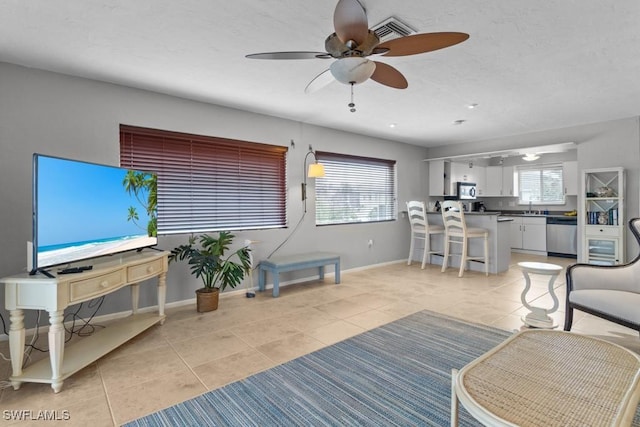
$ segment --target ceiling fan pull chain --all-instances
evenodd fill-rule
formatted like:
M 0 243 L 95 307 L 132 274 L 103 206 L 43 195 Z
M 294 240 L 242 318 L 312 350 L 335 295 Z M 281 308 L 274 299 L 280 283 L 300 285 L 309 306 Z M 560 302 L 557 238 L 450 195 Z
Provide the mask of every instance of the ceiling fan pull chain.
M 354 96 L 353 89 L 354 91 L 354 83 L 352 82 L 350 83 L 351 91 L 351 101 L 348 105 L 349 108 L 350 106 L 350 110 L 352 113 L 356 112 L 355 105 L 353 100 Z

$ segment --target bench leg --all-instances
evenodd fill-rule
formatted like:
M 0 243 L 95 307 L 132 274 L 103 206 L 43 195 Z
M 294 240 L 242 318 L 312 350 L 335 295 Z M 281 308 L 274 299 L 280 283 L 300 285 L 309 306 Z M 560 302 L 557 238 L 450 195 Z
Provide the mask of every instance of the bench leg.
M 334 268 L 335 276 L 335 283 L 338 284 L 341 282 L 340 273 L 340 261 L 337 261 L 335 264 Z
M 278 272 L 277 270 L 273 272 L 273 282 L 272 297 L 278 297 L 279 295 L 279 270 Z
M 319 278 L 320 280 L 324 280 L 325 268 L 324 266 L 320 266 L 319 269 Z
M 261 292 L 265 290 L 266 274 L 267 274 L 266 269 L 259 269 L 258 282 L 258 290 Z

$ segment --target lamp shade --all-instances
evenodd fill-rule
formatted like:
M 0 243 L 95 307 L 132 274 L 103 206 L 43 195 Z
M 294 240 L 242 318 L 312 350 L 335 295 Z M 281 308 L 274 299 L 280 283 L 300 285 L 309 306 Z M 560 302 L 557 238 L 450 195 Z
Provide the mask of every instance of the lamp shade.
M 324 166 L 322 164 L 318 163 L 311 163 L 313 164 L 309 164 L 307 176 L 311 178 L 316 178 L 325 176 Z
M 330 69 L 332 75 L 340 82 L 346 84 L 358 84 L 363 82 L 370 78 L 374 72 L 376 67 L 374 62 L 362 57 L 346 57 L 337 60 L 331 64 Z

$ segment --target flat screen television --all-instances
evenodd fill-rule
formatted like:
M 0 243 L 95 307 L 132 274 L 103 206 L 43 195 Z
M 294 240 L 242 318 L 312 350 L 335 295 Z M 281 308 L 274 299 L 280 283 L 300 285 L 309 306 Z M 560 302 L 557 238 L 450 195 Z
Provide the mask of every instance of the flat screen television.
M 33 158 L 33 241 L 31 274 L 41 271 L 46 274 L 45 268 L 117 253 L 150 247 L 157 244 L 157 175 L 148 172 L 36 154 Z

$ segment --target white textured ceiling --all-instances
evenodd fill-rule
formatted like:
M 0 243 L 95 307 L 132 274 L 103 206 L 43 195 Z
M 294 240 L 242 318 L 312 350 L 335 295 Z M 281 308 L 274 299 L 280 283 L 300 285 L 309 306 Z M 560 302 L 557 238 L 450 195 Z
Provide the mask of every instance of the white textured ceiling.
M 332 19 L 336 1 L 266 0 L 28 0 L 0 0 L 0 61 L 121 84 L 300 121 L 425 146 L 435 146 L 506 136 L 640 115 L 640 1 L 636 0 L 511 0 L 493 1 L 471 0 L 362 0 L 371 26 L 393 15 L 421 32 L 456 31 L 471 34 L 468 41 L 443 50 L 407 57 L 377 58 L 398 68 L 410 82 L 407 90 L 397 90 L 369 81 L 355 87 L 356 113 L 348 112 L 349 87 L 336 82 L 309 96 L 303 90 L 310 80 L 328 67 L 332 60 L 265 61 L 245 59 L 247 53 L 305 50 L 324 51 L 324 40 L 333 30 Z M 467 109 L 469 103 L 480 104 L 475 110 Z M 463 125 L 453 125 L 454 120 L 467 120 Z

